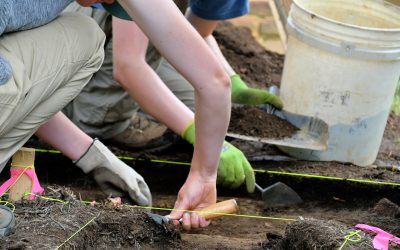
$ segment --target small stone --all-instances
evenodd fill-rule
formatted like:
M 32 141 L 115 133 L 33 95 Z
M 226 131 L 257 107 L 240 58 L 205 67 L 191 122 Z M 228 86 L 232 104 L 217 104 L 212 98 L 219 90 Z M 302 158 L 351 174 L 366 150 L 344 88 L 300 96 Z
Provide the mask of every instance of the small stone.
M 383 198 L 373 207 L 372 211 L 379 214 L 395 218 L 400 218 L 400 207 L 388 199 L 387 198 Z

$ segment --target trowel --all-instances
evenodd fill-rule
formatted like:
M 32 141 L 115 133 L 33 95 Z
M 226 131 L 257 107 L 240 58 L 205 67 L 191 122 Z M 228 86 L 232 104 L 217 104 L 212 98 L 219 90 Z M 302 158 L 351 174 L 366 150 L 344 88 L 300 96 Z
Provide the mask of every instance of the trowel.
M 235 199 L 232 199 L 220 202 L 219 202 L 199 210 L 196 210 L 196 213 L 201 216 L 207 220 L 216 218 L 221 217 L 227 214 L 233 214 L 238 212 L 239 208 Z M 168 216 L 164 216 L 152 213 L 147 212 L 147 215 L 157 223 L 160 224 L 168 223 L 173 220 Z M 181 224 L 182 220 L 182 219 L 178 220 Z
M 254 136 L 250 136 L 227 132 L 227 136 L 248 141 L 252 141 L 275 145 L 314 150 L 322 151 L 326 151 L 328 146 L 328 124 L 321 119 L 320 118 L 307 116 L 291 113 L 284 110 L 278 110 L 269 104 L 264 104 L 259 107 L 268 113 L 287 121 L 299 129 L 297 132 L 290 137 L 279 139 L 263 138 Z M 279 90 L 276 86 L 272 86 L 267 91 L 279 96 Z
M 264 205 L 264 209 L 282 207 L 288 207 L 296 205 L 301 204 L 303 201 L 299 195 L 291 188 L 285 184 L 281 182 L 276 183 L 266 188 L 263 188 L 256 183 L 255 185 L 257 189 L 261 192 Z

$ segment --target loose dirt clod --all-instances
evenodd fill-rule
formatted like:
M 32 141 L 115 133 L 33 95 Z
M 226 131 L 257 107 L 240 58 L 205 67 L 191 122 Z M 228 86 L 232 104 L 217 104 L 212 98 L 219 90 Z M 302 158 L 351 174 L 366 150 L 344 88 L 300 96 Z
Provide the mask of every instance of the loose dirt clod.
M 233 108 L 231 114 L 231 120 L 228 131 L 232 133 L 263 138 L 280 139 L 287 137 L 290 137 L 298 131 L 298 128 L 297 128 L 288 122 L 268 113 L 267 112 L 255 107 L 241 107 L 239 108 Z
M 268 239 L 266 243 L 263 243 L 264 249 L 284 249 L 288 250 L 307 249 L 339 249 L 345 241 L 344 237 L 352 232 L 356 231 L 356 230 L 341 223 L 336 221 L 328 221 L 313 219 L 306 219 L 293 222 L 287 226 L 283 238 L 271 248 L 269 248 Z M 370 235 L 363 232 L 358 232 L 362 239 L 358 242 L 346 242 L 344 249 L 372 249 L 372 239 Z
M 387 198 L 383 198 L 373 207 L 372 211 L 379 214 L 395 218 L 400 218 L 400 207 L 388 199 Z

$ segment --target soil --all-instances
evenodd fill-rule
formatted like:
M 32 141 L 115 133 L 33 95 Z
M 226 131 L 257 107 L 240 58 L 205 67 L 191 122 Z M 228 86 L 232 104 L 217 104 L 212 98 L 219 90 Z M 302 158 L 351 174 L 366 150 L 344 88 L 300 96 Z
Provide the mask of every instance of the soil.
M 233 190 L 218 186 L 219 199 L 223 200 L 233 198 L 238 199 L 241 215 L 268 216 L 263 218 L 239 217 L 229 216 L 213 220 L 208 228 L 185 232 L 154 223 L 148 219 L 141 209 L 127 208 L 109 208 L 105 205 L 93 206 L 81 204 L 80 199 L 89 201 L 106 199 L 90 176 L 84 174 L 67 159 L 59 154 L 37 153 L 35 165 L 41 184 L 47 187 L 45 196 L 70 201 L 66 204 L 42 199 L 32 203 L 16 204 L 15 212 L 17 220 L 16 229 L 11 236 L 0 239 L 0 249 L 54 249 L 91 219 L 97 217 L 65 245 L 63 249 L 170 249 L 259 249 L 280 248 L 287 242 L 310 249 L 318 249 L 334 240 L 334 244 L 324 249 L 337 249 L 343 241 L 344 234 L 356 224 L 361 223 L 379 227 L 395 235 L 400 236 L 400 221 L 396 208 L 400 204 L 399 187 L 394 186 L 304 177 L 300 177 L 260 171 L 256 172 L 257 183 L 264 187 L 279 181 L 286 183 L 299 193 L 305 202 L 295 207 L 264 210 L 260 193 L 248 194 L 243 187 Z M 234 67 L 252 87 L 266 87 L 272 84 L 279 85 L 283 64 L 283 57 L 265 50 L 252 39 L 246 29 L 236 28 L 227 23 L 222 23 L 215 34 L 221 44 L 223 51 Z M 115 154 L 138 158 L 142 160 L 124 160 L 145 178 L 153 194 L 153 206 L 158 207 L 172 208 L 176 199 L 176 195 L 188 174 L 189 166 L 155 162 L 151 160 L 171 160 L 190 163 L 193 147 L 187 143 L 181 142 L 162 153 L 152 154 L 134 153 L 111 147 Z M 400 183 L 399 173 L 381 169 L 362 168 L 347 164 L 328 162 L 278 161 L 252 162 L 253 168 L 281 172 L 308 173 L 358 179 Z M 379 156 L 380 160 L 398 162 L 397 140 L 400 134 L 400 119 L 391 115 L 385 133 L 385 138 L 390 144 L 389 151 L 383 147 Z M 236 140 L 230 141 L 249 157 L 263 154 L 274 155 L 284 154 L 273 146 Z M 34 138 L 26 145 L 40 148 L 50 148 Z M 8 179 L 8 168 L 0 174 L 0 180 Z M 311 241 L 303 242 L 305 232 L 309 232 Z M 368 245 L 357 245 L 356 249 L 373 249 Z M 328 227 L 332 230 L 314 231 L 314 229 Z M 296 219 L 295 223 L 277 218 Z M 298 219 L 300 215 L 306 222 Z M 317 220 L 317 224 L 311 224 Z
M 102 204 L 93 206 L 84 204 L 77 200 L 72 191 L 67 188 L 52 188 L 46 190 L 46 197 L 63 200 L 67 203 L 63 203 L 40 199 L 34 202 L 27 202 L 20 204 L 16 204 L 15 216 L 17 223 L 13 230 L 12 234 L 5 238 L 0 240 L 0 249 L 55 249 L 87 223 L 91 222 L 73 238 L 64 244 L 63 249 L 86 249 L 147 248 L 159 249 L 163 247 L 174 248 L 180 243 L 180 235 L 175 227 L 166 224 L 160 225 L 156 223 L 152 220 L 142 211 L 125 208 L 112 208 Z
M 295 126 L 292 125 L 288 122 L 280 118 L 273 115 L 269 114 L 263 110 L 256 107 L 240 107 L 236 108 L 232 108 L 231 115 L 231 120 L 229 126 L 228 132 L 249 136 L 251 136 L 263 138 L 280 139 L 293 136 L 298 130 Z
M 214 36 L 218 42 L 222 52 L 237 74 L 239 74 L 248 85 L 253 87 L 264 88 L 264 89 L 273 85 L 280 86 L 281 77 L 283 68 L 284 56 L 268 51 L 258 43 L 251 34 L 249 29 L 241 27 L 236 27 L 232 24 L 228 22 L 221 22 L 218 26 L 214 33 Z

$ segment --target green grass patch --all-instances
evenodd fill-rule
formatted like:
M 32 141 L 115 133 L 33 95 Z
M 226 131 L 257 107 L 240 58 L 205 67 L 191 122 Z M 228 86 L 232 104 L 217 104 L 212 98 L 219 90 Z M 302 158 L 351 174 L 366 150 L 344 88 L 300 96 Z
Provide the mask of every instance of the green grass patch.
M 398 117 L 400 114 L 400 80 L 397 86 L 394 98 L 391 109 L 393 113 L 394 112 Z

